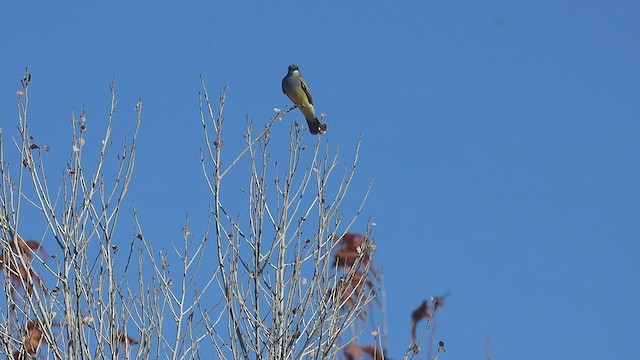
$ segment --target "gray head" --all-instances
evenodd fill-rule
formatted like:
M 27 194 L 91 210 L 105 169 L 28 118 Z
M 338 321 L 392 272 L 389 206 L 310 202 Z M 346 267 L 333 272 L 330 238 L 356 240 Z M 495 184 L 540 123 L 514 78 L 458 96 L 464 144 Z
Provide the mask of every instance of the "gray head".
M 290 74 L 294 72 L 295 71 L 299 71 L 299 69 L 297 65 L 296 64 L 292 64 L 288 66 L 288 73 Z

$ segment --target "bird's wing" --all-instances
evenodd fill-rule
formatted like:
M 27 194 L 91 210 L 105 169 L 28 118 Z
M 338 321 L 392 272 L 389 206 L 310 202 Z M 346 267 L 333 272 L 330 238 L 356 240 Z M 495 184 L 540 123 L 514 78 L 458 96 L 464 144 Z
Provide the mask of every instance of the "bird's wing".
M 306 95 L 310 104 L 313 105 L 312 95 L 311 94 L 307 84 L 304 78 L 302 77 L 300 77 L 301 84 L 302 88 Z

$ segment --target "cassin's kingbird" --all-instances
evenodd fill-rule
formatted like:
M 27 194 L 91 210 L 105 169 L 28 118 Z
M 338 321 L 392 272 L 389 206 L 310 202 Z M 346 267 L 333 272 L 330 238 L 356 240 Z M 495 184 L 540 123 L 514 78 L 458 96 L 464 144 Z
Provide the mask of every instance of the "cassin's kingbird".
M 282 90 L 284 94 L 288 96 L 291 101 L 299 108 L 305 117 L 309 127 L 310 132 L 315 135 L 321 132 L 325 132 L 327 128 L 326 124 L 321 123 L 317 118 L 314 110 L 312 96 L 305 80 L 301 74 L 297 65 L 293 64 L 288 66 L 288 74 L 282 79 Z

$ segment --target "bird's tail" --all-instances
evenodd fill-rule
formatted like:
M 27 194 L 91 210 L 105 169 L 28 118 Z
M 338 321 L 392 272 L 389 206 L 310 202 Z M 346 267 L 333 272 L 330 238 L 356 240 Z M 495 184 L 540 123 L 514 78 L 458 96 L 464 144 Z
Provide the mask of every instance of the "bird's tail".
M 327 127 L 326 123 L 322 123 L 316 118 L 318 117 L 316 117 L 310 118 L 306 118 L 308 125 L 311 134 L 315 135 L 326 132 L 327 128 Z

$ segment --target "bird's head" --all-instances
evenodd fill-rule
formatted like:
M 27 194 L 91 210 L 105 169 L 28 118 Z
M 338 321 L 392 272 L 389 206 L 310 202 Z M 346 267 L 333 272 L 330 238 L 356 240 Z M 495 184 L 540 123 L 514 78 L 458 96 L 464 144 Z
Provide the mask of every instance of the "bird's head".
M 294 64 L 292 64 L 288 66 L 288 73 L 290 74 L 296 71 L 299 71 L 299 69 L 298 65 Z

